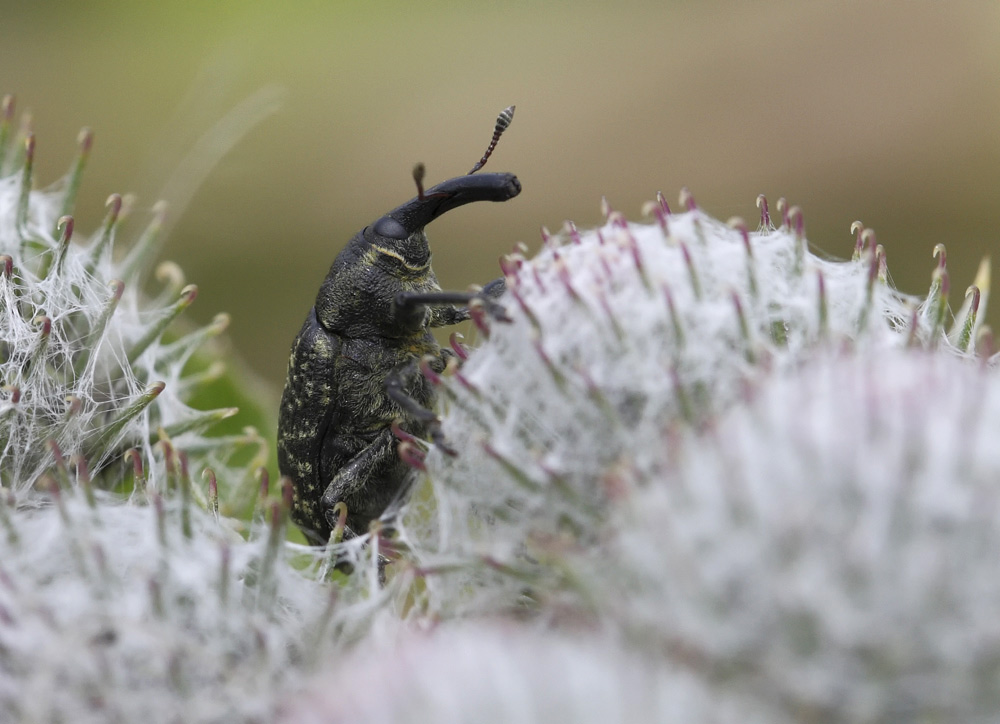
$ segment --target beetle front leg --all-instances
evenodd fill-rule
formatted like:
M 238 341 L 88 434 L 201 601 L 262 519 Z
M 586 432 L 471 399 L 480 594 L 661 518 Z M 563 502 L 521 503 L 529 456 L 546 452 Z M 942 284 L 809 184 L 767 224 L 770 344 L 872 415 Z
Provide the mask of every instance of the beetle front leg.
M 496 301 L 506 289 L 504 278 L 499 278 L 489 283 L 480 292 L 401 292 L 396 295 L 395 302 L 398 309 L 411 310 L 419 306 L 433 307 L 428 326 L 435 327 L 455 324 L 470 319 L 468 305 L 474 300 L 481 300 L 488 315 L 500 321 L 510 321 L 504 307 Z M 465 305 L 460 307 L 454 305 Z

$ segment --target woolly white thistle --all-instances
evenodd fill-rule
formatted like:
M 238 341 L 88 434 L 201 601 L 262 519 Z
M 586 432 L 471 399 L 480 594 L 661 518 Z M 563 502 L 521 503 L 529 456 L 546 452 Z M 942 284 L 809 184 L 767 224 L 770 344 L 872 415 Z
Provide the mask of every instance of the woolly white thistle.
M 943 252 L 930 297 L 922 304 L 893 290 L 886 281 L 885 252 L 874 245 L 871 232 L 858 231 L 856 258 L 850 262 L 827 261 L 807 251 L 800 210 L 790 209 L 779 229 L 772 227 L 763 197 L 760 231 L 749 233 L 740 219 L 726 226 L 703 214 L 685 192 L 686 213 L 672 215 L 662 198 L 654 208 L 659 224 L 631 225 L 617 212 L 609 212 L 606 226 L 582 236 L 572 225 L 563 238 L 547 236 L 543 250 L 529 262 L 518 252 L 503 262 L 509 291 L 504 301 L 513 322 L 490 326 L 489 338 L 461 368 L 439 380 L 445 401 L 444 432 L 462 454 L 455 458 L 433 454 L 427 461 L 438 507 L 433 533 L 442 552 L 473 542 L 479 552 L 499 560 L 524 560 L 519 551 L 535 539 L 565 534 L 578 541 L 590 539 L 622 475 L 653 475 L 677 426 L 705 424 L 739 400 L 758 378 L 791 370 L 811 358 L 845 342 L 871 351 L 911 345 L 949 346 L 941 324 L 947 306 L 940 287 L 947 278 Z M 956 326 L 965 330 L 958 354 L 969 354 L 982 296 L 979 290 Z M 496 520 L 484 528 L 470 508 Z
M 661 197 L 653 209 L 659 223 L 637 226 L 612 211 L 604 227 L 582 235 L 571 224 L 561 237 L 546 235 L 543 249 L 531 261 L 516 253 L 502 262 L 509 290 L 503 301 L 513 322 L 479 325 L 488 337 L 462 366 L 437 379 L 444 402 L 443 429 L 458 457 L 431 452 L 425 462 L 434 504 L 419 496 L 404 511 L 403 539 L 414 552 L 422 609 L 439 617 L 527 609 L 549 620 L 591 618 L 598 626 L 620 628 L 640 649 L 662 652 L 715 681 L 729 681 L 803 721 L 890 721 L 895 716 L 985 716 L 1000 706 L 1000 643 L 992 615 L 1000 583 L 987 554 L 1000 544 L 1000 520 L 974 501 L 995 499 L 1000 460 L 985 438 L 1000 422 L 1000 393 L 995 372 L 972 361 L 976 345 L 988 350 L 989 333 L 979 325 L 990 278 L 986 264 L 949 330 L 948 280 L 943 247 L 927 299 L 909 298 L 889 286 L 883 248 L 858 223 L 854 260 L 840 263 L 815 256 L 806 246 L 800 210 L 782 208 L 782 224 L 772 227 L 763 197 L 761 227 L 751 234 L 738 219 L 725 226 L 703 214 L 685 192 L 686 212 L 672 215 Z M 973 654 L 961 642 L 980 642 Z

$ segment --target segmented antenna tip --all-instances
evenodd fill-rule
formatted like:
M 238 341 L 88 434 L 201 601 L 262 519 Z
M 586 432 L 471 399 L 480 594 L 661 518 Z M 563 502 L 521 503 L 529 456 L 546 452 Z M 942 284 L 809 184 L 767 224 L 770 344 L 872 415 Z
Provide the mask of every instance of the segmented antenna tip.
M 515 106 L 511 105 L 501 111 L 497 118 L 492 139 L 485 153 L 478 163 L 470 170 L 469 175 L 473 174 L 484 166 L 494 150 L 502 134 L 510 125 L 514 116 Z

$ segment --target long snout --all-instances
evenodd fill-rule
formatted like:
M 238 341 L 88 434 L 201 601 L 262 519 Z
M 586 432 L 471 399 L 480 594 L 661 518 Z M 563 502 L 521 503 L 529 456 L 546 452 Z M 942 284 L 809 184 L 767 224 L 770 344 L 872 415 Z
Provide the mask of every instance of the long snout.
M 427 190 L 422 197 L 416 197 L 392 210 L 386 215 L 400 224 L 407 233 L 411 234 L 422 228 L 446 212 L 469 203 L 480 201 L 502 202 L 517 196 L 521 190 L 520 182 L 513 173 L 486 173 L 462 176 L 447 180 Z

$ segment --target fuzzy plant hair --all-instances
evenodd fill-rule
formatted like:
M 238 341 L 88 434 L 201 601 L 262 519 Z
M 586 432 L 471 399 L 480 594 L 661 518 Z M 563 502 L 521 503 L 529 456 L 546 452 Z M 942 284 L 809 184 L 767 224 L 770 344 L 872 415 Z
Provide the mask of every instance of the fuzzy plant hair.
M 946 251 L 938 246 L 927 296 L 905 295 L 892 287 L 884 249 L 858 221 L 846 262 L 819 256 L 808 247 L 801 209 L 759 198 L 760 223 L 717 222 L 684 191 L 676 214 L 660 194 L 639 224 L 604 205 L 605 223 L 587 232 L 569 223 L 531 256 L 523 244 L 503 259 L 505 322 L 472 304 L 478 344 L 451 339 L 457 359 L 441 374 L 422 370 L 436 388 L 443 436 L 457 456 L 398 430 L 400 456 L 420 471 L 420 486 L 365 534 L 318 549 L 287 541 L 290 482 L 269 483 L 262 435 L 212 436 L 210 426 L 232 410 L 193 410 L 191 394 L 220 372 L 210 339 L 225 327 L 225 316 L 197 331 L 177 319 L 196 296 L 175 265 L 159 266 L 160 292 L 145 292 L 164 209 L 126 250 L 114 250 L 131 203 L 112 195 L 104 224 L 89 237 L 74 232 L 73 203 L 92 140 L 87 132 L 68 176 L 49 190 L 33 187 L 34 139 L 12 129 L 12 100 L 5 100 L 0 122 L 0 712 L 31 722 L 531 722 L 566 721 L 809 724 L 887 724 L 901 721 L 981 723 L 1000 719 L 1000 581 L 994 561 L 1000 545 L 999 359 L 983 319 L 991 281 L 985 261 L 957 313 L 950 312 Z

